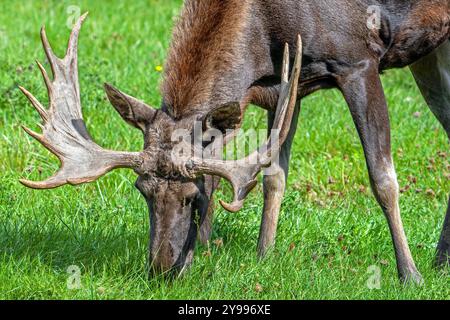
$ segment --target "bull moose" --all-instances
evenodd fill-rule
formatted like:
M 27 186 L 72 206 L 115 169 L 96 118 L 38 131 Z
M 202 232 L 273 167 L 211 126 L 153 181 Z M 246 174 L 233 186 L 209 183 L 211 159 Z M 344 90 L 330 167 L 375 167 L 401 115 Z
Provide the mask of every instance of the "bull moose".
M 207 241 L 211 235 L 213 194 L 222 177 L 233 185 L 233 203 L 220 202 L 226 210 L 235 212 L 241 209 L 247 195 L 256 184 L 257 175 L 270 164 L 273 173 L 264 177 L 264 204 L 257 252 L 262 257 L 274 243 L 279 213 L 288 173 L 291 146 L 297 126 L 301 98 L 321 89 L 336 88 L 341 91 L 349 107 L 363 146 L 373 192 L 387 219 L 394 246 L 400 280 L 418 283 L 422 281 L 411 254 L 400 217 L 398 184 L 391 154 L 390 125 L 387 105 L 379 74 L 386 69 L 410 66 L 417 83 L 429 106 L 450 137 L 450 0 L 186 0 L 175 28 L 168 55 L 162 87 L 162 101 L 160 109 L 155 109 L 107 84 L 104 88 L 111 103 L 127 123 L 142 131 L 144 138 L 144 152 L 116 152 L 101 148 L 90 137 L 82 118 L 77 66 L 77 46 L 80 29 L 86 15 L 82 16 L 73 28 L 65 58 L 61 59 L 53 54 L 43 28 L 41 34 L 44 48 L 53 73 L 53 80 L 48 76 L 43 66 L 39 65 L 48 89 L 50 105 L 46 110 L 27 90 L 21 88 L 43 119 L 42 135 L 24 128 L 60 159 L 62 168 L 45 182 L 20 181 L 26 186 L 38 189 L 49 189 L 67 184 L 76 185 L 93 181 L 115 168 L 131 168 L 139 175 L 136 186 L 148 202 L 151 226 L 149 258 L 154 270 L 179 272 L 191 264 L 196 240 Z M 194 155 L 175 161 L 172 153 L 176 143 L 172 136 L 175 131 L 181 129 L 191 132 L 198 121 L 204 130 L 213 129 L 223 134 L 224 138 L 202 143 L 215 151 L 240 125 L 246 108 L 250 103 L 267 109 L 269 126 L 278 132 L 279 147 L 273 147 L 275 140 L 270 138 L 254 153 L 243 159 L 225 160 Z M 449 207 L 438 247 L 436 261 L 438 265 L 448 265 L 450 261 L 450 211 Z M 369 24 L 371 8 L 375 8 L 377 23 Z

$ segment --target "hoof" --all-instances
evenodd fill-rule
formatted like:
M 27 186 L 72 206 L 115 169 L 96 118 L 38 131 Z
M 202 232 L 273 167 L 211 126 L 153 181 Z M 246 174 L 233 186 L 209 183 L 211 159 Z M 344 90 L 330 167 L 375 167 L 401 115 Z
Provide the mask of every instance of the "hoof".
M 274 249 L 274 244 L 270 244 L 272 245 L 258 245 L 257 252 L 257 256 L 259 260 L 264 260 Z
M 412 271 L 414 272 L 409 272 L 400 276 L 400 281 L 406 286 L 414 285 L 416 286 L 420 286 L 424 285 L 424 281 L 422 276 L 421 275 L 418 271 Z
M 436 257 L 434 264 L 434 267 L 440 269 L 444 269 L 448 267 L 450 267 L 450 252 L 447 250 L 443 251 L 438 251 Z

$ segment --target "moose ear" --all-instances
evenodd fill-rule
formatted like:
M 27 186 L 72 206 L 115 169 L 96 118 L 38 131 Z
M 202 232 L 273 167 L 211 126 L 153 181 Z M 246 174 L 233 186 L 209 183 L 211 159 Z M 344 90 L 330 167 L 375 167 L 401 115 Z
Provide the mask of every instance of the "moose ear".
M 139 129 L 143 132 L 145 132 L 145 128 L 148 123 L 155 117 L 156 110 L 150 107 L 144 103 L 120 91 L 114 87 L 108 84 L 105 84 L 104 87 L 109 100 L 114 107 L 124 120 L 131 125 Z
M 241 123 L 242 119 L 242 111 L 239 102 L 232 102 L 224 105 L 219 106 L 210 111 L 203 119 L 203 129 L 205 130 L 213 128 L 224 132 L 229 129 L 233 130 L 238 128 Z

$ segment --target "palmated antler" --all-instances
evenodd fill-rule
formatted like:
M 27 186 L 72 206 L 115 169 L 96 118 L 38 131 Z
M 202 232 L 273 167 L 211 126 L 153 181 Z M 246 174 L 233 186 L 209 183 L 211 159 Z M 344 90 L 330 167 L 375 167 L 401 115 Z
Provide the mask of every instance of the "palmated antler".
M 205 159 L 197 157 L 190 158 L 185 164 L 186 170 L 194 175 L 205 174 L 213 175 L 222 177 L 226 179 L 231 183 L 234 193 L 234 198 L 231 204 L 220 201 L 222 206 L 227 210 L 231 212 L 238 212 L 242 207 L 245 199 L 249 192 L 256 186 L 257 182 L 256 178 L 263 168 L 269 167 L 278 155 L 281 147 L 284 143 L 287 137 L 291 124 L 297 99 L 298 84 L 301 70 L 302 50 L 302 44 L 301 37 L 298 35 L 297 49 L 294 66 L 290 80 L 289 79 L 289 48 L 286 43 L 284 54 L 281 87 L 275 118 L 272 130 L 278 133 L 278 141 L 273 141 L 272 134 L 265 143 L 256 151 L 245 158 L 234 161 L 228 161 L 212 159 Z
M 57 173 L 45 181 L 41 182 L 36 182 L 25 180 L 20 180 L 22 184 L 32 188 L 41 189 L 55 188 L 67 184 L 76 185 L 93 181 L 115 168 L 138 168 L 142 162 L 142 157 L 140 153 L 118 152 L 103 149 L 94 142 L 87 131 L 82 115 L 78 77 L 77 52 L 79 33 L 83 22 L 87 15 L 87 12 L 76 23 L 71 34 L 66 55 L 63 59 L 58 58 L 53 52 L 47 38 L 44 27 L 41 31 L 41 36 L 44 49 L 53 74 L 53 80 L 50 79 L 43 66 L 38 62 L 39 67 L 41 71 L 47 88 L 49 99 L 49 107 L 47 111 L 36 98 L 24 88 L 20 87 L 40 115 L 43 121 L 42 129 L 43 133 L 39 134 L 25 127 L 24 130 L 60 159 L 61 166 Z

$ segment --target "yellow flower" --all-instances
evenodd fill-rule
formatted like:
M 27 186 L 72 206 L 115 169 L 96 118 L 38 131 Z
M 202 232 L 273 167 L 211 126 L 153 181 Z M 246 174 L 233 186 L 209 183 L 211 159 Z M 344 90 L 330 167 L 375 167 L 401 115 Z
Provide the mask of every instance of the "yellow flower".
M 157 65 L 155 68 L 155 71 L 160 72 L 164 71 L 163 70 L 163 67 L 161 65 Z

